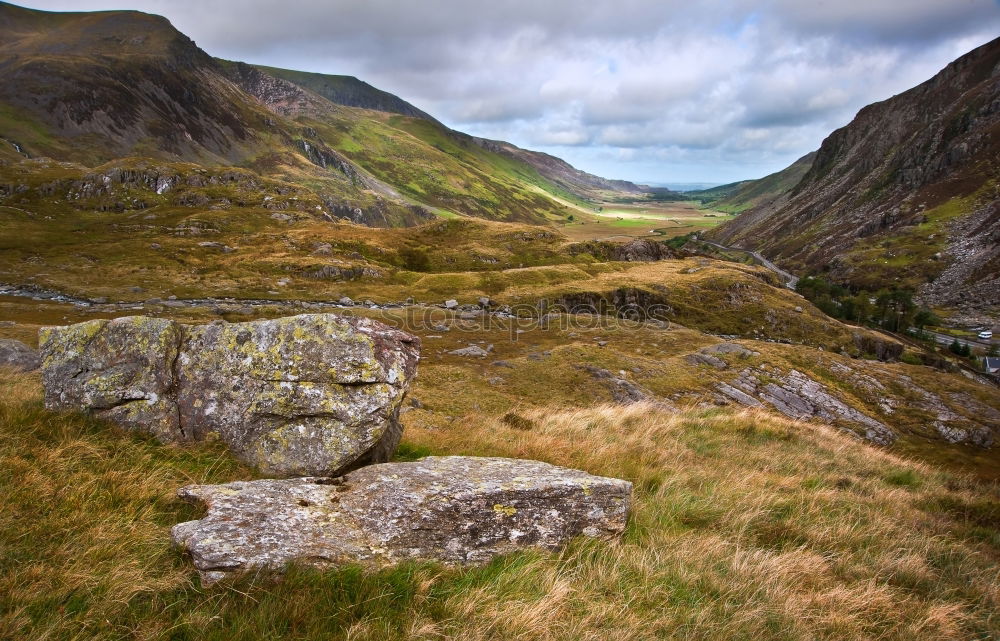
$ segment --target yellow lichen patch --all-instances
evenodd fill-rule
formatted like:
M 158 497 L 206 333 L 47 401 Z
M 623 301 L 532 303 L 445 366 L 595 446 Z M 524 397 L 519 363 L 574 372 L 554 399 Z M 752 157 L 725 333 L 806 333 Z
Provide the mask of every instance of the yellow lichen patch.
M 493 510 L 496 514 L 505 516 L 510 517 L 517 513 L 517 509 L 512 506 L 509 506 L 501 504 L 494 504 Z

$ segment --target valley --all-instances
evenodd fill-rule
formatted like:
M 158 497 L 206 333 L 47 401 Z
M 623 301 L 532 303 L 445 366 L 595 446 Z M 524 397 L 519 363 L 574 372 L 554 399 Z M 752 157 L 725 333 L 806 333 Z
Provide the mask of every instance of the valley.
M 700 208 L 694 202 L 679 201 L 662 203 L 653 201 L 641 202 L 598 202 L 590 210 L 580 207 L 572 222 L 563 223 L 558 229 L 571 240 L 579 241 L 592 240 L 623 240 L 646 237 L 658 237 L 667 239 L 709 229 L 732 219 L 732 215 Z
M 552 155 L 456 131 L 423 109 L 352 76 L 304 72 L 213 57 L 162 17 L 135 11 L 49 12 L 0 3 L 0 387 L 0 639 L 594 639 L 986 639 L 1000 635 L 1000 381 L 983 363 L 1000 342 L 976 339 L 970 328 L 998 328 L 996 151 L 1000 39 L 965 55 L 927 83 L 872 107 L 784 170 L 756 179 L 685 193 L 587 173 Z M 221 535 L 192 536 L 197 523 L 258 480 L 296 496 L 286 521 L 270 508 L 219 517 Z M 503 481 L 434 477 L 433 466 L 459 465 L 451 456 L 562 470 L 544 483 L 528 475 Z M 410 464 L 428 475 L 366 504 L 365 489 L 400 479 L 376 466 Z M 232 551 L 265 521 L 278 529 L 259 537 L 259 558 Z M 335 522 L 372 539 L 361 552 L 328 533 Z M 594 483 L 617 490 L 614 516 L 595 507 Z M 399 511 L 420 492 L 419 508 L 446 510 L 434 523 Z M 349 446 L 358 450 L 332 467 L 301 467 L 319 452 L 326 461 Z M 386 543 L 390 525 L 433 545 Z M 179 499 L 214 493 L 219 505 Z M 178 531 L 213 551 L 196 554 Z M 289 544 L 305 531 L 317 540 Z

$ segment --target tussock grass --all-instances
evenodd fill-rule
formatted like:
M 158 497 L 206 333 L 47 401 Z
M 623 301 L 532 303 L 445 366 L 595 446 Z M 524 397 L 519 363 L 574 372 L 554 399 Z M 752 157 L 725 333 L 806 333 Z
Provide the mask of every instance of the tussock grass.
M 519 408 L 515 427 L 504 416 L 470 415 L 444 429 L 410 428 L 400 458 L 453 453 L 531 457 L 634 481 L 635 511 L 621 541 L 577 541 L 561 554 L 518 553 L 481 568 L 455 569 L 433 564 L 413 564 L 377 571 L 349 567 L 326 573 L 294 568 L 282 578 L 249 576 L 203 590 L 180 555 L 168 546 L 168 526 L 196 515 L 170 498 L 176 486 L 189 482 L 219 482 L 251 475 L 217 449 L 165 447 L 75 414 L 53 414 L 41 408 L 38 380 L 0 371 L 0 520 L 0 638 L 53 639 L 631 639 L 986 639 L 1000 634 L 1000 535 L 997 530 L 999 489 L 872 449 L 825 427 L 783 420 L 762 412 L 692 409 L 674 414 L 643 405 L 560 409 Z

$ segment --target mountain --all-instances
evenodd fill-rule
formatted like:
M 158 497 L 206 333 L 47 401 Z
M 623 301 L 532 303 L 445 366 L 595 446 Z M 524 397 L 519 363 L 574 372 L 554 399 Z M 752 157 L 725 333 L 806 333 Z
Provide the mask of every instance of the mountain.
M 320 74 L 256 65 L 256 68 L 268 75 L 286 80 L 311 91 L 336 104 L 403 115 L 427 120 L 438 124 L 435 118 L 395 95 L 378 89 L 363 81 L 351 76 Z
M 162 17 L 131 11 L 51 13 L 0 3 L 0 70 L 5 88 L 0 100 L 1 158 L 14 163 L 25 157 L 46 157 L 78 165 L 81 177 L 90 168 L 112 163 L 127 171 L 135 158 L 241 168 L 257 173 L 260 183 L 278 179 L 309 190 L 322 205 L 311 215 L 337 217 L 376 226 L 412 225 L 442 216 L 464 215 L 493 220 L 539 223 L 564 219 L 571 210 L 565 202 L 585 200 L 595 193 L 584 180 L 556 182 L 523 157 L 484 148 L 467 135 L 452 131 L 406 101 L 353 78 L 262 67 L 212 58 Z M 629 192 L 636 186 L 589 177 L 612 191 L 619 189 Z M 553 158 L 564 173 L 586 175 Z
M 736 182 L 704 190 L 688 192 L 687 196 L 697 198 L 706 204 L 711 204 L 713 209 L 730 213 L 740 213 L 753 207 L 759 207 L 772 202 L 795 187 L 812 166 L 816 152 L 810 152 L 785 169 L 759 179 Z
M 875 290 L 884 287 L 913 288 L 930 304 L 988 309 L 1000 304 L 1000 41 L 996 39 L 955 60 L 931 79 L 903 93 L 862 109 L 851 123 L 827 136 L 798 185 L 775 199 L 759 203 L 708 235 L 720 242 L 758 250 L 794 272 L 824 273 L 831 279 L 860 288 Z
M 526 150 L 507 142 L 478 138 L 473 138 L 475 143 L 488 150 L 525 163 L 535 168 L 542 175 L 564 189 L 587 198 L 599 199 L 609 192 L 614 192 L 637 195 L 652 192 L 651 188 L 634 184 L 628 181 L 607 179 L 576 169 L 560 158 L 541 152 Z

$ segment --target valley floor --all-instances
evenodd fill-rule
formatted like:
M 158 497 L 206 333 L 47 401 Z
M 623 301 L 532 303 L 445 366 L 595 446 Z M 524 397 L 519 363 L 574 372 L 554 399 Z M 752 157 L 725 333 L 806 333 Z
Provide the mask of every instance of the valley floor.
M 703 209 L 693 202 L 638 202 L 602 203 L 591 208 L 579 208 L 572 222 L 567 222 L 559 226 L 559 230 L 572 241 L 599 240 L 628 240 L 632 238 L 651 237 L 670 238 L 712 228 L 734 217 L 730 214 Z

